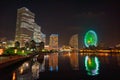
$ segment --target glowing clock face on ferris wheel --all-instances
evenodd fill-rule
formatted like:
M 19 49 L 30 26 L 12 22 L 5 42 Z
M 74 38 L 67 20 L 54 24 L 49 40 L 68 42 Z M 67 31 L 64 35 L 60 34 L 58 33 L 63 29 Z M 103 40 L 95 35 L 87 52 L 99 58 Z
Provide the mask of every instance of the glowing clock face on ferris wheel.
M 98 42 L 97 38 L 97 34 L 92 30 L 89 30 L 85 35 L 84 39 L 84 43 L 86 47 L 93 46 L 97 46 L 97 42 Z

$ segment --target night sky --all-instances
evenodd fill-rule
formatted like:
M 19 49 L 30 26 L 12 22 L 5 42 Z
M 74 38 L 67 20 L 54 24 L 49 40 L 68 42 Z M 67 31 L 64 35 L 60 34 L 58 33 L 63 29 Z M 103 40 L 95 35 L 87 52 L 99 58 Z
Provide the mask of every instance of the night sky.
M 59 1 L 58 0 L 54 1 L 40 0 L 6 0 L 8 1 L 2 0 L 4 1 L 0 1 L 0 38 L 5 37 L 9 40 L 13 40 L 14 38 L 16 25 L 17 9 L 23 7 L 24 7 L 28 8 L 31 12 L 35 13 L 35 22 L 42 27 L 42 32 L 46 34 L 47 38 L 47 42 L 48 44 L 48 39 L 50 34 L 54 33 L 55 34 L 59 34 L 59 42 L 60 46 L 64 44 L 68 44 L 70 37 L 75 34 L 79 34 L 79 44 L 83 44 L 83 39 L 86 32 L 90 29 L 94 30 L 97 34 L 98 35 L 99 43 L 103 43 L 108 46 L 113 46 L 120 43 L 120 7 L 119 2 L 115 1 L 116 0 L 110 1 L 97 1 L 99 0 L 94 1 L 90 0 L 88 1 L 84 0 L 80 0 L 76 1 L 76 0 L 71 1 L 67 0 Z

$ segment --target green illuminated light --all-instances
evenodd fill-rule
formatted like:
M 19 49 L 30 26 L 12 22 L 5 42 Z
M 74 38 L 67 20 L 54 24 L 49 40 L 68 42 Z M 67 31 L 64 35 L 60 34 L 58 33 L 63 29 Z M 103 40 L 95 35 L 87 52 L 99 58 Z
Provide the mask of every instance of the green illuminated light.
M 97 46 L 98 39 L 97 38 L 97 34 L 92 30 L 90 30 L 85 34 L 84 41 L 86 47 L 92 46 L 94 46 L 92 45 Z

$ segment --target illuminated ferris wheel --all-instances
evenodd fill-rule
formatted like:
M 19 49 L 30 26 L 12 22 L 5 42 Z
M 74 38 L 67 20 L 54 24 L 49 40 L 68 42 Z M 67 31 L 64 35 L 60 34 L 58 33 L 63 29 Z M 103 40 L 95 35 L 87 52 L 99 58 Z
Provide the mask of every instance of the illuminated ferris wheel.
M 86 47 L 93 46 L 97 46 L 98 39 L 97 38 L 97 34 L 94 32 L 96 31 L 90 30 L 85 34 L 84 41 L 84 43 Z

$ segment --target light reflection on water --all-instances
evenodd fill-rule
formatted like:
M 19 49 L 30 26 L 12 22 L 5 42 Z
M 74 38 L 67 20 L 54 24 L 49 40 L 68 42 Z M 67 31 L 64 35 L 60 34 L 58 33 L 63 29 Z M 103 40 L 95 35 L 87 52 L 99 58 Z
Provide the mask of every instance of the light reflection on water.
M 119 66 L 120 69 L 120 54 L 112 54 L 112 55 L 108 53 L 73 53 L 67 52 L 69 53 L 65 52 L 67 53 L 56 53 L 48 54 L 43 56 L 43 58 L 42 60 L 40 56 L 35 57 L 29 61 L 24 62 L 19 68 L 14 71 L 16 72 L 13 72 L 13 75 L 12 80 L 32 80 L 39 79 L 39 77 L 42 73 L 43 71 L 43 73 L 48 72 L 54 72 L 65 71 L 67 69 L 69 71 L 79 71 L 81 73 L 84 73 L 88 75 L 93 76 L 97 75 L 102 74 L 100 71 L 101 67 L 105 66 L 105 70 L 107 65 L 108 68 L 110 64 L 111 66 L 111 62 L 109 61 L 115 62 L 116 60 L 116 64 L 114 64 L 113 66 L 114 69 L 114 65 L 115 65 L 115 68 Z M 82 72 L 81 71 L 82 69 Z
M 13 72 L 12 80 L 16 80 L 16 74 L 17 73 Z
M 99 74 L 99 61 L 98 57 L 94 56 L 90 57 L 91 56 L 86 56 L 85 59 L 85 65 L 87 72 L 88 75 L 95 75 Z

